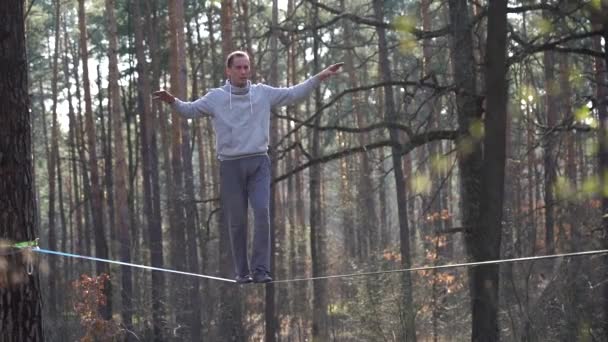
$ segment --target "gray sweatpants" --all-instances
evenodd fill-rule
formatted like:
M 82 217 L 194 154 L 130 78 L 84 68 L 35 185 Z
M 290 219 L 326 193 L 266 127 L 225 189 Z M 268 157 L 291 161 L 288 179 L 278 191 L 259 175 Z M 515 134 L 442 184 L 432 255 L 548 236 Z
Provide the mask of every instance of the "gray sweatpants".
M 271 174 L 269 157 L 265 155 L 260 155 L 231 160 L 223 160 L 220 164 L 220 179 L 222 208 L 226 216 L 227 224 L 229 228 L 233 259 L 237 275 L 243 276 L 253 272 L 270 272 L 270 220 L 269 216 L 270 194 L 270 182 Z M 250 268 L 248 263 L 247 252 L 247 222 L 248 200 L 253 210 L 254 222 L 254 231 L 253 248 Z

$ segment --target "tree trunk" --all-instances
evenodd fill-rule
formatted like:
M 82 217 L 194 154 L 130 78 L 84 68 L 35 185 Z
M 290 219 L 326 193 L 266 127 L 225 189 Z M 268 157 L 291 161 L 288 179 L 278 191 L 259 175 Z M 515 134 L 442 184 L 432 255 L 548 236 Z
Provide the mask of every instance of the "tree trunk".
M 114 183 L 115 224 L 119 240 L 120 259 L 124 262 L 131 262 L 131 242 L 129 220 L 129 209 L 127 201 L 127 168 L 122 123 L 119 81 L 120 76 L 118 66 L 118 49 L 117 28 L 115 14 L 115 0 L 106 0 L 107 36 L 109 43 L 108 55 L 109 63 L 108 88 L 111 103 L 110 114 L 113 123 L 114 153 L 115 160 L 114 175 Z M 132 318 L 133 313 L 132 302 L 132 274 L 130 266 L 121 266 L 121 278 L 122 288 L 121 292 L 122 306 L 122 321 L 128 331 L 133 329 Z
M 362 261 L 368 261 L 369 253 L 378 253 L 382 251 L 377 248 L 384 248 L 386 241 L 380 237 L 385 234 L 385 229 L 381 235 L 378 231 L 378 220 L 375 208 L 375 202 L 372 179 L 373 172 L 371 167 L 370 158 L 371 152 L 368 152 L 359 154 L 359 177 L 357 180 L 357 193 L 359 194 L 356 204 L 358 221 L 356 225 L 350 226 L 356 231 L 350 232 L 353 240 L 345 244 L 350 251 L 349 253 L 352 257 L 356 257 L 357 251 L 364 252 Z M 355 88 L 359 86 L 359 80 L 355 68 L 355 62 L 354 47 L 351 47 L 346 50 L 344 67 L 348 76 L 349 88 Z M 362 128 L 368 126 L 367 116 L 358 109 L 363 107 L 362 96 L 356 93 L 352 97 L 354 116 L 357 127 Z M 354 43 L 354 36 L 351 20 L 343 20 L 344 38 L 345 41 Z M 364 146 L 370 144 L 370 138 L 369 133 L 365 132 L 357 135 L 360 146 Z M 341 0 L 340 5 L 342 10 L 346 9 L 345 1 Z M 369 232 L 365 236 L 361 232 Z M 345 222 L 345 227 L 349 225 Z
M 0 127 L 0 197 L 0 238 L 16 242 L 33 241 L 38 235 L 36 216 L 37 206 L 36 201 L 32 157 L 31 124 L 29 105 L 28 78 L 28 63 L 26 53 L 24 14 L 24 1 L 2 1 L 0 7 L 0 52 L 0 94 L 0 119 L 2 123 Z M 1 249 L 0 258 L 8 265 L 0 274 L 0 340 L 8 342 L 35 342 L 44 340 L 40 289 L 37 269 L 30 275 L 26 270 L 30 252 L 6 253 L 13 251 Z
M 196 220 L 197 212 L 195 194 L 193 162 L 193 148 L 190 147 L 192 130 L 187 120 L 182 120 L 182 147 L 185 195 L 185 201 L 184 205 L 185 211 L 187 264 L 189 269 L 193 272 L 200 272 L 199 259 L 197 245 L 197 239 L 199 227 Z M 199 278 L 193 277 L 189 279 L 188 288 L 190 295 L 190 299 L 187 303 L 187 309 L 190 315 L 188 318 L 188 323 L 190 330 L 190 340 L 195 341 L 201 340 L 201 331 L 202 327 L 201 316 L 201 304 L 200 283 Z M 189 49 L 188 50 L 191 64 L 192 84 L 192 98 L 198 97 L 198 79 L 195 66 L 197 59 L 193 53 L 197 50 L 192 39 L 192 32 L 189 22 L 186 26 Z M 183 70 L 185 70 L 185 53 L 181 62 Z M 183 76 L 185 84 L 188 77 Z
M 216 30 L 213 24 L 213 10 L 214 6 L 210 6 L 210 8 L 206 11 L 207 15 L 207 27 L 209 34 L 209 41 L 211 60 L 211 65 L 215 66 L 219 65 L 224 65 L 218 61 L 218 57 L 216 52 L 216 48 L 217 43 L 215 38 L 216 34 L 215 35 Z M 212 84 L 215 86 L 219 86 L 221 81 L 221 73 L 217 70 L 219 69 L 214 67 L 212 70 Z M 228 32 L 224 33 L 223 26 L 222 24 L 222 35 L 227 35 Z M 221 50 L 224 51 L 223 45 Z M 222 1 L 222 9 L 224 5 Z M 223 8 L 222 11 L 223 14 Z
M 48 245 L 50 250 L 57 250 L 56 221 L 56 181 L 57 163 L 59 159 L 59 124 L 57 119 L 58 85 L 58 68 L 60 48 L 60 16 L 61 10 L 59 0 L 54 0 L 54 11 L 55 21 L 54 28 L 55 32 L 54 41 L 54 50 L 52 60 L 52 105 L 51 110 L 52 118 L 51 127 L 50 148 L 47 160 L 49 194 L 48 205 Z M 49 312 L 52 318 L 57 316 L 57 280 L 53 277 L 49 277 Z M 59 261 L 55 258 L 49 258 L 49 267 L 52 269 L 57 269 Z
M 213 164 L 208 160 L 213 158 L 213 144 L 211 143 L 212 138 L 203 134 L 204 127 L 210 125 L 210 121 L 197 120 L 193 124 L 199 160 L 199 195 L 202 200 L 214 195 L 210 190 L 208 182 L 213 181 L 207 166 Z M 200 269 L 201 273 L 206 274 L 210 268 L 212 253 L 210 253 L 210 223 L 208 217 L 211 213 L 206 204 L 203 204 L 199 213 L 199 245 L 198 247 L 201 258 L 201 264 Z M 197 69 L 193 69 L 193 79 L 192 98 L 198 97 L 200 92 L 197 81 L 200 77 L 201 84 L 200 89 L 207 89 L 206 78 L 200 76 L 204 76 L 206 71 L 204 62 L 209 56 L 209 49 L 214 50 L 215 46 L 204 47 L 199 20 L 200 16 L 195 15 L 193 19 L 196 27 L 197 45 L 198 50 L 194 51 L 192 55 L 196 54 L 197 58 L 201 58 Z M 211 287 L 208 281 L 202 283 L 203 288 L 201 297 L 205 299 L 202 316 L 203 325 L 202 327 L 204 336 L 209 336 L 211 329 L 210 319 L 212 317 L 212 311 L 217 302 L 217 298 L 211 295 Z M 202 10 L 209 12 L 211 8 L 207 7 Z M 211 70 L 216 70 L 212 66 Z M 205 229 L 200 229 L 202 225 Z
M 598 108 L 599 130 L 598 128 L 599 149 L 598 164 L 599 162 L 600 189 L 604 189 L 608 181 L 606 174 L 608 171 L 608 112 L 607 108 L 608 104 L 606 97 L 608 94 L 607 81 L 608 79 L 606 74 L 608 69 L 608 48 L 604 43 L 604 59 L 603 63 L 597 58 L 595 62 L 596 66 L 596 73 Z M 608 256 L 604 256 L 604 268 L 603 297 L 604 318 L 603 322 L 604 334 L 608 336 L 608 280 Z M 608 249 L 608 214 L 608 194 L 603 190 L 601 195 L 602 201 L 602 221 L 601 225 L 603 229 L 603 248 Z M 603 24 L 603 36 L 604 42 L 608 41 L 608 24 Z M 601 46 L 601 42 L 596 39 L 595 44 Z M 601 7 L 606 10 L 605 4 Z
M 481 153 L 482 147 L 479 140 L 469 134 L 470 128 L 481 121 L 481 112 L 476 97 L 476 78 L 471 29 L 467 2 L 462 0 L 450 0 L 450 21 L 453 29 L 452 54 L 455 82 L 458 87 L 456 99 L 460 134 L 459 143 L 472 144 L 472 149 L 459 148 L 459 163 L 461 175 L 463 215 L 463 226 L 466 227 L 465 240 L 468 255 L 474 261 L 492 260 L 500 258 L 500 245 L 503 195 L 504 187 L 507 88 L 506 73 L 506 0 L 501 0 L 489 2 L 485 74 L 485 86 L 487 118 L 483 140 L 484 159 Z M 494 264 L 469 269 L 469 286 L 472 309 L 472 341 L 495 341 L 499 340 L 498 319 L 498 293 L 499 267 Z
M 306 274 L 307 247 L 306 243 L 307 239 L 304 232 L 306 226 L 305 219 L 305 194 L 303 182 L 303 173 L 301 172 L 288 179 L 287 190 L 292 199 L 288 216 L 291 220 L 289 225 L 290 249 L 289 253 L 290 267 L 289 278 L 302 277 Z M 296 336 L 302 341 L 307 335 L 302 327 L 308 314 L 307 295 L 308 282 L 294 282 L 288 290 L 292 297 L 290 313 L 291 317 L 289 336 Z M 289 35 L 290 42 L 288 50 L 288 85 L 292 86 L 298 84 L 297 68 L 298 44 L 295 32 Z M 297 164 L 302 154 L 298 149 L 294 149 L 287 155 L 286 168 L 290 169 Z M 298 117 L 299 113 L 297 106 L 291 106 L 286 109 L 289 116 Z M 288 15 L 294 12 L 294 0 L 288 0 Z M 293 136 L 289 144 L 301 141 L 299 130 Z
M 148 248 L 150 252 L 150 260 L 152 267 L 162 268 L 164 264 L 163 259 L 163 243 L 160 208 L 160 196 L 158 184 L 158 152 L 156 138 L 155 114 L 152 110 L 149 96 L 150 92 L 149 71 L 145 56 L 142 11 L 141 10 L 142 0 L 137 0 L 132 3 L 135 21 L 134 26 L 138 81 L 138 104 L 140 116 L 140 143 L 142 158 L 142 177 L 144 196 L 144 215 L 148 230 Z M 154 333 L 154 341 L 162 341 L 165 333 L 164 310 L 164 292 L 165 284 L 163 272 L 152 272 L 151 296 L 152 306 L 152 329 Z M 151 16 L 147 12 L 144 17 L 148 23 Z M 153 60 L 157 55 L 152 55 Z M 155 35 L 154 31 L 149 35 Z
M 407 199 L 405 181 L 402 165 L 402 154 L 401 149 L 392 146 L 392 161 L 397 199 L 398 220 L 400 229 L 400 240 L 401 266 L 404 268 L 411 268 L 410 243 L 410 236 L 407 213 Z M 412 284 L 410 273 L 404 272 L 402 275 L 402 306 L 405 314 L 404 331 L 403 339 L 409 341 L 416 341 L 415 314 L 413 305 Z M 379 60 L 381 77 L 385 83 L 391 80 L 390 64 L 388 54 L 388 49 L 385 29 L 380 27 L 376 27 L 379 44 Z M 395 108 L 393 90 L 392 86 L 384 86 L 384 93 L 386 117 L 387 121 L 397 123 L 398 117 Z M 373 0 L 375 18 L 380 21 L 384 20 L 384 0 Z M 389 132 L 391 141 L 399 143 L 399 132 L 395 129 L 390 129 Z
M 545 218 L 545 234 L 544 241 L 547 254 L 555 254 L 555 235 L 554 237 L 555 213 L 554 187 L 557 176 L 557 154 L 555 150 L 557 135 L 553 130 L 557 123 L 556 92 L 558 85 L 554 75 L 555 57 L 554 51 L 545 51 L 543 57 L 543 61 L 545 100 L 545 110 L 547 131 L 543 133 L 544 139 L 543 143 L 544 151 L 543 159 L 544 173 L 544 196 L 545 208 L 544 212 Z M 548 20 L 548 13 L 543 12 L 543 19 Z
M 251 67 L 251 82 L 256 84 L 257 76 L 257 67 L 256 63 L 255 55 L 253 51 L 253 46 L 250 27 L 249 12 L 249 8 L 250 8 L 248 0 L 241 0 L 237 2 L 239 2 L 241 6 L 242 12 L 242 18 L 241 20 L 245 29 L 243 31 L 245 42 L 245 47 L 250 59 Z M 273 4 L 274 7 L 274 1 Z
M 99 178 L 99 173 L 97 155 L 95 121 L 93 117 L 88 68 L 88 61 L 89 57 L 87 43 L 86 18 L 84 4 L 84 0 L 79 0 L 79 6 L 78 11 L 79 19 L 80 41 L 80 53 L 82 61 L 83 75 L 82 79 L 83 83 L 85 106 L 85 120 L 89 158 L 89 163 L 91 190 L 90 196 L 93 222 L 93 227 L 95 235 L 95 248 L 96 256 L 100 258 L 108 258 L 108 247 L 105 235 L 103 196 Z M 104 293 L 108 300 L 106 305 L 103 310 L 103 318 L 110 319 L 112 310 L 111 293 L 111 286 L 106 286 Z M 96 267 L 98 274 L 106 273 L 109 274 L 109 267 L 107 263 L 97 262 Z
M 327 247 L 327 241 L 326 232 L 322 223 L 322 217 L 321 168 L 321 164 L 316 164 L 310 167 L 309 175 L 310 235 L 312 266 L 312 277 L 325 276 L 327 272 L 327 261 L 326 257 Z M 328 288 L 327 280 L 318 280 L 313 283 L 313 293 L 312 304 L 313 310 L 312 337 L 313 341 L 329 341 L 328 302 Z M 313 159 L 321 156 L 320 139 L 320 131 L 313 128 L 311 144 L 311 155 Z M 319 41 L 319 36 L 315 32 L 313 42 L 313 74 L 320 72 Z M 321 107 L 321 96 L 320 89 L 316 88 L 314 93 L 315 107 L 315 112 Z M 313 8 L 312 20 L 316 25 L 319 21 L 318 7 Z M 320 126 L 320 114 L 314 121 L 315 126 Z
M 276 184 L 271 184 L 270 220 L 271 224 L 270 235 L 270 246 L 271 250 L 270 265 L 270 269 L 277 274 L 278 268 L 275 255 L 278 251 L 273 250 L 277 247 L 278 229 L 282 230 L 285 228 L 279 224 L 280 218 L 277 212 L 280 202 L 279 191 Z M 277 316 L 275 304 L 275 289 L 274 284 L 270 283 L 265 286 L 265 342 L 273 342 L 277 340 Z M 278 31 L 273 28 L 270 43 L 271 65 L 278 65 L 278 48 L 277 50 Z M 270 146 L 275 146 L 278 140 L 279 126 L 276 119 L 272 119 L 270 123 Z M 278 26 L 278 4 L 277 0 L 272 0 L 272 27 Z M 278 86 L 278 71 L 276 67 L 270 69 L 270 77 L 269 81 L 271 86 Z M 278 160 L 272 154 L 271 165 L 271 180 L 277 174 L 278 168 Z M 284 242 L 279 239 L 280 243 Z
M 76 212 L 76 226 L 81 230 L 81 215 L 79 201 L 80 203 L 78 184 L 78 172 L 76 158 L 76 144 L 75 137 L 77 136 L 76 127 L 78 126 L 72 100 L 68 50 L 70 45 L 70 38 L 67 33 L 67 24 L 65 20 L 63 22 L 64 46 L 62 60 L 63 71 L 67 93 L 69 128 L 68 141 L 70 152 L 72 174 L 70 179 L 72 186 L 70 186 L 70 182 L 66 182 L 68 186 L 67 192 L 69 197 L 69 213 Z M 73 234 L 68 235 L 63 200 L 63 186 L 60 157 L 57 160 L 57 167 L 59 199 L 59 203 L 62 226 L 61 251 L 68 251 L 67 244 L 68 241 L 73 241 Z M 73 269 L 74 261 L 72 258 L 66 258 L 62 260 L 64 265 L 63 272 L 64 279 L 71 279 L 74 268 Z M 57 308 L 63 312 L 68 307 L 65 300 L 66 295 L 63 291 L 59 291 L 57 300 L 59 304 Z M 68 338 L 67 333 L 67 328 L 61 324 L 58 328 L 58 337 L 64 340 Z M 72 214 L 70 214 L 70 233 L 73 233 Z M 74 192 L 74 200 L 71 199 L 72 189 Z M 67 286 L 67 282 L 59 285 L 62 286 Z M 73 248 L 69 249 L 73 252 Z
M 604 318 L 604 334 L 608 336 L 608 282 L 604 280 L 608 279 L 608 256 L 604 256 L 604 270 L 603 296 Z M 604 249 L 608 249 L 608 215 L 604 214 L 608 212 L 608 195 L 604 193 L 602 199 L 602 218 L 603 236 L 602 240 Z M 606 170 L 608 170 L 608 146 L 604 145 L 600 147 L 600 156 L 601 174 L 605 174 Z M 604 116 L 599 119 L 603 124 L 600 125 L 600 129 L 603 133 L 600 138 L 605 142 L 608 138 L 607 129 L 608 131 L 608 125 L 607 120 L 608 116 L 604 112 Z M 608 41 L 608 25 L 605 25 L 603 38 L 605 42 Z M 606 63 L 608 67 L 608 50 L 604 44 Z M 604 180 L 605 185 L 608 181 Z
M 183 269 L 187 265 L 186 252 L 186 229 L 184 201 L 182 194 L 184 190 L 183 153 L 182 149 L 183 129 L 183 120 L 178 113 L 173 111 L 171 117 L 171 150 L 172 182 L 169 188 L 170 210 L 169 214 L 170 224 L 170 262 L 173 268 Z M 169 54 L 171 92 L 181 99 L 187 99 L 185 53 L 184 18 L 184 4 L 183 0 L 169 2 L 169 6 L 170 56 Z M 188 308 L 188 303 L 183 296 L 187 287 L 182 279 L 172 277 L 172 287 L 171 301 L 178 307 Z M 187 310 L 178 310 L 176 314 L 177 324 L 188 322 Z M 177 333 L 178 337 L 184 339 L 190 329 L 180 329 Z
M 473 231 L 469 239 L 474 239 L 476 243 L 469 249 L 475 260 L 500 259 L 500 254 L 505 176 L 506 152 L 506 138 L 508 91 L 506 50 L 507 30 L 507 0 L 497 0 L 489 3 L 487 29 L 485 78 L 486 112 L 484 144 L 484 160 L 482 174 L 483 180 L 481 204 L 481 226 L 478 231 Z M 484 321 L 480 321 L 478 326 L 473 323 L 473 340 L 499 340 L 498 314 L 499 266 L 495 264 L 472 269 L 472 276 L 474 283 L 473 297 L 474 305 L 474 319 L 476 311 Z M 476 305 L 480 306 L 475 310 Z
M 62 250 L 67 251 L 74 252 L 74 245 L 75 237 L 73 233 L 74 229 L 78 232 L 82 231 L 82 211 L 80 190 L 79 173 L 77 154 L 77 147 L 79 143 L 79 137 L 81 133 L 79 129 L 80 125 L 80 121 L 75 112 L 72 99 L 70 79 L 70 59 L 68 53 L 69 36 L 67 34 L 67 24 L 64 20 L 64 29 L 63 27 L 66 48 L 64 49 L 63 66 L 66 87 L 68 91 L 68 106 L 69 128 L 69 134 L 68 138 L 69 144 L 71 163 L 71 176 L 73 196 L 73 204 L 70 208 L 71 216 L 74 216 L 74 223 L 71 227 L 69 236 L 65 236 L 62 240 Z M 66 262 L 66 279 L 70 279 L 74 271 L 73 267 L 74 261 L 69 259 Z M 77 54 L 71 49 L 73 56 L 72 60 L 78 61 Z M 71 246 L 67 247 L 66 245 L 69 240 Z M 78 82 L 78 77 L 75 82 Z
M 233 0 L 221 0 L 221 13 L 222 47 L 222 51 L 225 57 L 234 49 L 233 38 L 233 26 L 232 22 L 233 12 Z

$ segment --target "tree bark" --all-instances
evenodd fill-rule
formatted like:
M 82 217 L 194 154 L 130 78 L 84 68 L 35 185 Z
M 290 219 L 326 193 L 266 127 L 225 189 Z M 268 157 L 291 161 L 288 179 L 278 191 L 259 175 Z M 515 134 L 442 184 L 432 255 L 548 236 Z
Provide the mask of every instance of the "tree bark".
M 552 51 L 545 51 L 543 55 L 544 86 L 545 94 L 544 98 L 547 130 L 543 135 L 544 137 L 543 145 L 544 149 L 543 161 L 544 171 L 544 196 L 545 208 L 544 212 L 545 220 L 545 234 L 544 241 L 547 254 L 555 254 L 555 210 L 554 187 L 557 176 L 557 166 L 556 141 L 557 137 L 554 128 L 557 123 L 556 92 L 558 84 L 555 78 L 555 53 Z M 542 15 L 545 20 L 549 19 L 545 10 Z
M 76 239 L 74 235 L 74 228 L 78 233 L 83 230 L 82 219 L 81 192 L 79 178 L 80 174 L 78 165 L 77 152 L 77 147 L 79 144 L 79 136 L 81 135 L 80 126 L 80 118 L 76 115 L 72 99 L 70 87 L 70 59 L 68 53 L 68 45 L 70 41 L 67 32 L 67 24 L 64 20 L 64 29 L 63 27 L 66 48 L 64 50 L 63 65 L 66 87 L 68 90 L 68 106 L 69 128 L 69 134 L 68 138 L 69 144 L 71 163 L 71 176 L 73 196 L 72 204 L 70 210 L 74 223 L 70 225 L 71 227 L 69 236 L 64 236 L 61 250 L 66 251 L 74 252 L 75 248 L 74 243 Z M 73 266 L 73 260 L 66 260 L 66 279 L 70 278 L 74 271 Z M 77 55 L 73 49 L 71 49 L 73 61 L 78 61 Z M 67 242 L 70 242 L 70 246 L 67 248 Z M 78 82 L 78 77 L 75 82 Z
M 482 173 L 481 226 L 473 227 L 480 229 L 467 235 L 467 239 L 472 240 L 470 251 L 475 260 L 500 259 L 500 254 L 504 193 L 506 154 L 506 138 L 508 91 L 506 51 L 507 29 L 507 0 L 499 0 L 488 3 L 488 23 L 486 43 L 485 87 L 486 105 L 485 135 L 483 140 L 484 158 Z M 477 318 L 481 321 L 473 322 L 473 341 L 499 340 L 498 314 L 499 266 L 495 264 L 471 269 L 473 284 L 473 319 Z
M 48 244 L 50 249 L 57 250 L 56 213 L 56 186 L 59 155 L 59 125 L 57 117 L 58 87 L 58 68 L 60 48 L 60 17 L 61 9 L 59 0 L 54 0 L 54 15 L 55 19 L 54 28 L 54 47 L 52 61 L 52 79 L 51 83 L 52 93 L 52 105 L 51 109 L 52 119 L 51 123 L 50 152 L 47 156 L 48 184 L 49 188 L 48 211 Z M 49 277 L 49 312 L 52 317 L 56 317 L 57 313 L 57 280 L 53 277 Z M 52 269 L 56 269 L 58 264 L 57 259 L 51 258 L 48 265 Z
M 402 165 L 402 153 L 400 149 L 396 147 L 391 147 L 392 161 L 397 197 L 397 204 L 400 242 L 401 264 L 403 268 L 411 268 L 410 243 L 410 236 L 407 212 L 407 200 L 405 180 Z M 402 338 L 408 341 L 416 341 L 415 313 L 413 305 L 412 284 L 410 273 L 404 272 L 402 275 L 402 305 L 405 315 L 404 330 Z M 391 80 L 390 64 L 388 54 L 388 47 L 385 29 L 381 27 L 376 27 L 376 31 L 378 35 L 379 61 L 380 72 L 383 81 L 387 82 Z M 387 121 L 398 123 L 398 118 L 397 113 L 395 108 L 393 90 L 392 86 L 385 86 L 384 89 L 385 108 Z M 384 0 L 374 0 L 373 3 L 375 18 L 380 21 L 384 20 Z M 390 140 L 398 144 L 399 138 L 399 132 L 395 129 L 389 129 Z
M 184 205 L 185 211 L 187 264 L 189 269 L 194 272 L 200 272 L 200 266 L 197 245 L 197 238 L 199 227 L 196 220 L 197 212 L 195 194 L 193 162 L 193 148 L 190 147 L 192 130 L 187 120 L 182 120 L 182 149 L 185 192 L 185 201 Z M 201 331 L 202 327 L 201 316 L 201 307 L 200 282 L 198 278 L 193 277 L 189 279 L 188 288 L 190 299 L 187 303 L 186 307 L 189 313 L 188 322 L 190 330 L 190 338 L 193 342 L 201 340 Z M 192 79 L 192 98 L 198 97 L 197 76 L 195 65 L 196 59 L 194 55 L 196 48 L 192 40 L 192 32 L 189 23 L 186 26 L 189 49 L 188 50 L 192 67 L 191 69 Z M 184 71 L 186 67 L 186 50 L 180 63 Z M 184 88 L 187 89 L 187 75 L 183 75 Z
M 321 176 L 322 170 L 320 164 L 316 164 L 310 167 L 309 176 L 309 195 L 310 211 L 309 215 L 311 252 L 312 264 L 312 276 L 315 277 L 326 275 L 327 271 L 327 241 L 326 232 L 322 223 L 322 197 Z M 312 304 L 313 310 L 312 337 L 313 341 L 329 341 L 328 302 L 328 285 L 326 280 L 320 280 L 313 283 L 313 293 Z M 320 69 L 319 44 L 320 45 L 318 32 L 315 29 L 313 41 L 313 74 L 319 73 Z M 314 129 L 312 133 L 311 148 L 311 156 L 314 158 L 321 155 L 320 138 L 320 130 Z M 314 94 L 314 100 L 316 112 L 320 108 L 322 99 L 320 89 L 316 88 Z M 319 20 L 318 7 L 313 7 L 312 20 L 315 27 Z M 315 126 L 320 126 L 320 114 L 314 121 Z
M 492 260 L 500 258 L 500 244 L 504 187 L 507 87 L 506 74 L 507 70 L 506 57 L 506 0 L 491 1 L 488 5 L 488 28 L 486 46 L 485 82 L 486 110 L 485 134 L 482 142 L 469 133 L 470 128 L 481 121 L 481 110 L 476 95 L 476 75 L 468 3 L 462 0 L 449 0 L 450 22 L 453 29 L 452 53 L 455 82 L 458 88 L 456 98 L 460 136 L 459 141 L 459 165 L 461 174 L 463 222 L 465 229 L 465 243 L 469 257 L 474 261 Z M 469 285 L 472 314 L 471 341 L 495 341 L 499 339 L 498 318 L 498 293 L 499 267 L 494 264 L 469 269 Z
M 599 150 L 598 160 L 599 166 L 600 184 L 600 189 L 605 189 L 608 180 L 606 174 L 608 171 L 608 113 L 606 96 L 608 96 L 607 76 L 608 64 L 608 48 L 604 43 L 604 62 L 596 58 L 596 73 L 598 108 L 599 130 L 598 128 Z M 604 256 L 604 281 L 602 286 L 604 317 L 604 334 L 608 334 L 608 282 L 605 280 L 608 279 L 608 256 Z M 602 220 L 601 224 L 603 236 L 603 248 L 608 249 L 608 214 L 608 194 L 603 190 L 601 193 L 602 207 Z M 603 36 L 604 42 L 608 41 L 608 24 L 603 23 Z M 595 45 L 601 46 L 601 42 L 596 40 Z M 603 10 L 606 11 L 606 6 L 602 5 Z
M 357 215 L 357 224 L 351 226 L 355 231 L 351 233 L 353 241 L 345 242 L 351 254 L 354 258 L 358 252 L 363 253 L 361 261 L 365 261 L 369 257 L 369 253 L 377 253 L 381 251 L 377 248 L 383 248 L 385 241 L 379 237 L 385 234 L 384 229 L 382 235 L 378 231 L 378 220 L 375 208 L 375 202 L 372 179 L 373 171 L 371 167 L 370 158 L 371 152 L 362 153 L 358 156 L 359 168 L 358 172 L 359 176 L 357 182 L 357 192 L 359 195 L 356 201 Z M 348 77 L 348 81 L 351 88 L 357 88 L 360 82 L 355 69 L 355 62 L 354 47 L 349 47 L 345 54 L 344 67 Z M 357 127 L 361 128 L 368 126 L 367 116 L 358 109 L 363 107 L 362 95 L 358 94 L 354 94 L 352 98 L 355 122 Z M 349 20 L 343 20 L 344 38 L 346 42 L 355 42 L 355 36 L 353 31 L 352 24 Z M 359 145 L 364 146 L 370 143 L 370 134 L 366 132 L 358 135 Z M 340 3 L 342 10 L 346 9 L 345 1 L 343 0 Z M 368 235 L 360 234 L 363 232 L 368 232 Z M 345 227 L 349 225 L 345 222 Z
M 82 79 L 83 83 L 85 107 L 85 120 L 89 158 L 89 163 L 91 191 L 90 197 L 93 228 L 95 235 L 95 248 L 96 256 L 100 258 L 109 258 L 108 247 L 105 235 L 103 197 L 99 177 L 96 137 L 95 121 L 93 116 L 88 67 L 88 61 L 89 57 L 87 43 L 86 18 L 84 4 L 84 0 L 79 0 L 78 14 L 79 18 L 80 42 L 80 53 L 82 61 L 83 74 Z M 112 310 L 111 293 L 111 287 L 107 286 L 104 293 L 108 299 L 107 304 L 103 310 L 103 315 L 105 319 L 110 319 Z M 109 267 L 107 263 L 97 262 L 96 269 L 98 274 L 106 273 L 109 274 Z
M 150 252 L 150 260 L 152 267 L 162 268 L 164 264 L 163 259 L 163 239 L 160 208 L 160 196 L 158 182 L 158 151 L 156 139 L 156 133 L 155 114 L 152 109 L 149 96 L 150 92 L 149 71 L 145 56 L 144 39 L 142 12 L 142 0 L 137 0 L 132 3 L 135 21 L 134 29 L 138 80 L 138 104 L 140 116 L 140 143 L 142 158 L 142 178 L 144 197 L 144 213 L 148 234 L 148 248 Z M 165 333 L 165 303 L 165 282 L 163 272 L 151 272 L 152 328 L 155 342 L 163 341 Z M 145 18 L 148 23 L 150 16 L 149 11 L 146 11 Z M 153 60 L 157 55 L 152 55 Z M 154 31 L 149 35 L 155 35 Z
M 127 201 L 127 166 L 122 125 L 123 121 L 121 107 L 119 81 L 120 76 L 118 66 L 118 49 L 117 28 L 115 14 L 115 0 L 105 0 L 106 7 L 105 12 L 107 20 L 107 36 L 109 43 L 108 55 L 109 63 L 108 88 L 111 101 L 110 113 L 113 122 L 114 154 L 115 161 L 114 174 L 114 183 L 115 223 L 119 240 L 120 259 L 124 262 L 131 262 L 131 240 L 129 222 L 129 209 Z M 121 266 L 121 277 L 122 321 L 128 331 L 133 329 L 132 317 L 133 313 L 132 302 L 133 291 L 132 286 L 132 274 L 130 266 Z M 133 335 L 127 334 L 127 340 Z
M 280 201 L 279 191 L 276 184 L 271 184 L 270 219 L 271 224 L 270 231 L 270 246 L 271 250 L 270 265 L 270 269 L 274 271 L 276 276 L 278 267 L 275 256 L 276 252 L 278 234 L 277 229 L 283 230 L 284 228 L 279 225 L 280 218 L 277 214 Z M 265 342 L 273 342 L 277 340 L 277 314 L 275 304 L 275 289 L 274 284 L 270 283 L 265 285 Z M 278 49 L 277 44 L 278 36 L 278 31 L 273 28 L 270 43 L 271 65 L 278 66 Z M 278 140 L 279 126 L 276 119 L 270 121 L 270 146 L 275 146 Z M 278 4 L 277 0 L 272 0 L 272 12 L 271 19 L 272 27 L 278 26 Z M 270 68 L 270 77 L 269 81 L 271 86 L 278 86 L 278 71 L 276 67 Z M 273 154 L 271 161 L 271 180 L 277 174 L 278 166 L 278 161 Z
M 36 202 L 32 155 L 31 121 L 29 107 L 28 76 L 28 63 L 26 52 L 24 13 L 24 1 L 1 1 L 0 6 L 0 67 L 0 106 L 0 188 L 0 238 L 15 242 L 32 241 L 38 237 L 37 206 Z M 9 266 L 0 271 L 0 340 L 8 342 L 35 342 L 44 340 L 40 288 L 37 268 L 31 275 L 26 271 L 28 263 L 33 262 L 31 253 L 1 248 L 0 259 Z
M 187 265 L 186 250 L 186 229 L 184 199 L 182 195 L 184 190 L 184 165 L 182 145 L 183 133 L 183 120 L 177 112 L 172 111 L 171 118 L 171 154 L 172 182 L 168 192 L 170 201 L 169 211 L 170 225 L 170 262 L 172 267 L 182 269 Z M 184 9 L 184 0 L 177 0 L 169 2 L 169 42 L 170 46 L 169 55 L 171 92 L 181 99 L 187 99 L 187 91 L 186 84 L 187 80 L 185 60 Z M 171 300 L 177 308 L 182 307 L 187 308 L 188 304 L 182 294 L 186 292 L 186 285 L 180 278 L 170 278 L 173 282 L 171 286 L 172 291 Z M 179 310 L 176 314 L 177 324 L 182 324 L 188 321 L 186 310 Z M 177 333 L 178 337 L 185 339 L 189 329 L 180 329 Z

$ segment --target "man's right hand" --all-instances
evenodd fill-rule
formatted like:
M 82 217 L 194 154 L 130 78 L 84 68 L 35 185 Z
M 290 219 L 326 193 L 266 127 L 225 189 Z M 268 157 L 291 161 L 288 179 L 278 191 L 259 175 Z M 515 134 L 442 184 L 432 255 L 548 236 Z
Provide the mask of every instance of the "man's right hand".
M 153 100 L 160 100 L 166 103 L 170 104 L 174 102 L 175 98 L 172 94 L 165 90 L 161 90 L 153 93 Z

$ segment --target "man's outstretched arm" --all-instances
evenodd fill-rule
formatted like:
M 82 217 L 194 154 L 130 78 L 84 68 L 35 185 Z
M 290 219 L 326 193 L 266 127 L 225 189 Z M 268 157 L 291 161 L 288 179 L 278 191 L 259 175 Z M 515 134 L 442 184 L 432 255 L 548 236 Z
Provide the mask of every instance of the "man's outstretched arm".
M 181 115 L 187 118 L 192 118 L 199 117 L 205 115 L 213 115 L 209 100 L 207 95 L 195 101 L 191 102 L 185 102 L 180 100 L 169 92 L 165 90 L 160 90 L 153 93 L 153 100 L 160 100 L 172 106 L 175 111 Z
M 312 92 L 320 83 L 328 78 L 337 74 L 344 63 L 337 63 L 328 67 L 314 76 L 303 82 L 288 88 L 277 88 L 266 86 L 269 98 L 271 99 L 272 106 L 284 106 L 293 104 L 302 100 L 309 96 Z

